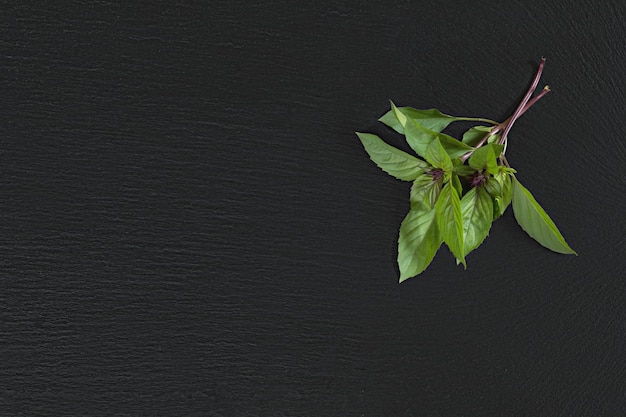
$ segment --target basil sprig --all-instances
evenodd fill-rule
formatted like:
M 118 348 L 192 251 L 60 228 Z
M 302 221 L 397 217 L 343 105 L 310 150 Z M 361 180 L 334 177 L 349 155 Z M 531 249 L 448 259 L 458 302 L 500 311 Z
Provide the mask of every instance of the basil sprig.
M 489 234 L 492 222 L 503 214 L 509 205 L 513 206 L 514 216 L 521 228 L 544 247 L 562 254 L 577 254 L 567 243 L 555 224 L 529 191 L 520 183 L 505 156 L 508 134 L 515 121 L 550 90 L 547 86 L 533 98 L 546 60 L 542 59 L 531 86 L 511 117 L 501 123 L 482 118 L 456 117 L 445 114 L 436 109 L 420 110 L 408 107 L 397 107 L 391 102 L 391 109 L 378 120 L 406 137 L 408 144 L 417 156 L 412 155 L 387 144 L 377 135 L 356 132 L 366 151 L 379 168 L 398 179 L 412 182 L 410 193 L 410 211 L 401 223 L 398 244 L 398 263 L 400 271 L 400 282 L 420 274 L 428 267 L 442 243 L 446 245 L 459 263 L 466 267 L 466 256 L 479 246 Z M 450 124 L 459 121 L 471 121 L 482 123 L 467 130 L 460 140 L 441 132 Z

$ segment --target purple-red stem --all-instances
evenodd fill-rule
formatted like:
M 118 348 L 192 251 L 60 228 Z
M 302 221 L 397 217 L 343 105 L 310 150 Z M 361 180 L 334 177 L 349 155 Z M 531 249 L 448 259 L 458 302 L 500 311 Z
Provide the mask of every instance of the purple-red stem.
M 490 137 L 505 129 L 498 143 L 503 145 L 512 126 L 516 120 L 545 95 L 550 92 L 549 86 L 545 86 L 543 90 L 536 96 L 531 99 L 532 94 L 535 90 L 540 79 L 545 63 L 545 58 L 542 58 L 541 62 L 530 87 L 521 101 L 513 114 L 503 122 L 495 126 L 476 144 L 475 148 L 482 146 Z M 463 155 L 460 159 L 464 162 L 470 157 L 473 151 Z
M 545 64 L 545 58 L 542 58 L 535 76 L 531 85 L 531 86 L 518 106 L 516 110 L 511 117 L 511 120 L 507 124 L 505 129 L 498 143 L 503 144 L 506 140 L 506 138 L 510 130 L 517 119 L 521 116 L 523 109 L 530 99 L 538 84 Z

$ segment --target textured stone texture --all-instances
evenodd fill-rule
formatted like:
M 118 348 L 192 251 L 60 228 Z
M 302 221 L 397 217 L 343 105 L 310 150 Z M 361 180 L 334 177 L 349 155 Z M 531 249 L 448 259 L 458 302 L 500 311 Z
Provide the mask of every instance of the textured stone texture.
M 182 2 L 4 2 L 1 15 L 0 232 L 0 414 L 4 416 L 503 416 L 616 416 L 626 408 L 625 214 L 626 117 L 624 25 L 626 6 L 621 2 L 480 1 L 460 6 L 450 2 L 259 2 L 214 0 Z M 409 185 L 386 176 L 370 162 L 352 131 L 370 131 L 405 149 L 399 137 L 376 123 L 392 98 L 398 105 L 437 107 L 447 113 L 505 119 L 521 97 L 542 55 L 548 57 L 544 80 L 554 90 L 513 128 L 508 156 L 523 183 L 536 195 L 580 256 L 561 256 L 544 250 L 518 229 L 510 212 L 496 222 L 487 241 L 468 258 L 469 268 L 464 272 L 443 249 L 425 274 L 398 286 L 395 259 L 397 231 L 408 207 Z

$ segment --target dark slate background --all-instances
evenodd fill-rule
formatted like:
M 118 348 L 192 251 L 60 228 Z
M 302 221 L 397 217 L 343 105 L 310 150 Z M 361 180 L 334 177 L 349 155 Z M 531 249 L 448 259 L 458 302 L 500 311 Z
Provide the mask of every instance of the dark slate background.
M 0 271 L 0 415 L 5 416 L 614 416 L 626 413 L 625 180 L 626 149 L 625 34 L 626 5 L 620 1 L 478 1 L 469 3 L 413 1 L 260 2 L 214 1 L 129 2 L 1 2 Z M 511 113 L 527 87 L 541 56 L 548 58 L 544 79 L 554 90 L 515 124 L 508 155 L 522 182 L 536 195 L 580 256 L 556 255 L 542 248 L 518 228 L 510 212 L 494 224 L 490 237 L 470 258 L 465 272 L 444 249 L 425 273 L 400 285 L 395 261 L 397 230 L 408 208 L 408 185 L 385 175 L 370 162 L 352 131 L 370 131 L 405 149 L 400 137 L 375 121 L 388 109 L 388 100 L 420 108 L 436 107 L 451 114 L 504 119 Z

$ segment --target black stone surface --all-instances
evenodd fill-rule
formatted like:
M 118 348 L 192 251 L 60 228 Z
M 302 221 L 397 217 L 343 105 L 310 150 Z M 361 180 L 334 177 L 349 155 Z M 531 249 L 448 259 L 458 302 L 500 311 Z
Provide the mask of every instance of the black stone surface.
M 626 409 L 626 285 L 625 276 L 626 56 L 625 3 L 617 1 L 338 2 L 232 1 L 2 2 L 0 48 L 0 412 L 1 416 L 373 416 L 619 416 Z M 395 258 L 398 227 L 408 208 L 409 185 L 387 176 L 372 165 L 353 132 L 369 131 L 406 150 L 399 137 L 375 121 L 393 100 L 398 104 L 503 120 L 512 112 L 527 87 L 541 55 L 548 58 L 543 80 L 554 90 L 514 125 L 507 154 L 523 183 L 535 194 L 580 256 L 560 256 L 543 249 L 518 228 L 510 211 L 496 222 L 486 243 L 468 257 L 468 269 L 464 272 L 443 249 L 425 274 L 399 285 Z

